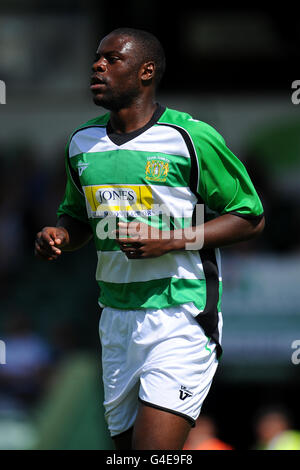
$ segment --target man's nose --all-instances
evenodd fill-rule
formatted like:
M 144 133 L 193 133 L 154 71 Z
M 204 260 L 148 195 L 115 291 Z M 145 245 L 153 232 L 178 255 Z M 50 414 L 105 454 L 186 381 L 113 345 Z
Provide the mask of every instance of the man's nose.
M 106 60 L 102 57 L 99 58 L 99 59 L 94 62 L 92 68 L 94 72 L 99 71 L 104 72 L 106 69 Z

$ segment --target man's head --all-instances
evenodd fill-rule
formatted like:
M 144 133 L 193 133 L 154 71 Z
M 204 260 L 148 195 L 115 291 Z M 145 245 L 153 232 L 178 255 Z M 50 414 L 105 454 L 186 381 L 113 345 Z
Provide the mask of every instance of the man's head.
M 145 31 L 129 28 L 118 28 L 103 38 L 97 50 L 96 57 L 92 68 L 93 72 L 91 80 L 91 90 L 96 104 L 112 110 L 117 110 L 130 106 L 134 100 L 145 94 L 149 96 L 153 96 L 165 70 L 165 57 L 163 49 L 160 43 L 155 36 Z

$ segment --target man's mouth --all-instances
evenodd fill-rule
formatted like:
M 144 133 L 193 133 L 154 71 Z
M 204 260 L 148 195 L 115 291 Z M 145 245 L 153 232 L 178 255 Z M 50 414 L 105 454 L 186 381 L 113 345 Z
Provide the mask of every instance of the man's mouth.
M 103 87 L 104 86 L 106 86 L 106 81 L 99 77 L 94 75 L 94 76 L 91 77 L 90 88 L 92 90 L 96 90 Z

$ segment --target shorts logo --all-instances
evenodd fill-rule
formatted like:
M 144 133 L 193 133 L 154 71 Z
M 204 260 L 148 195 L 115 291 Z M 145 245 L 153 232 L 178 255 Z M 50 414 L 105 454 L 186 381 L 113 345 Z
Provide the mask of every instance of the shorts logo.
M 147 161 L 145 169 L 145 178 L 150 181 L 164 182 L 166 181 L 169 170 L 169 161 L 166 157 L 162 157 L 160 158 L 149 158 Z
M 188 389 L 184 386 L 181 386 L 180 390 L 179 391 L 180 395 L 180 399 L 183 400 L 184 400 L 188 397 L 194 396 L 193 395 L 193 393 L 191 391 L 187 390 Z

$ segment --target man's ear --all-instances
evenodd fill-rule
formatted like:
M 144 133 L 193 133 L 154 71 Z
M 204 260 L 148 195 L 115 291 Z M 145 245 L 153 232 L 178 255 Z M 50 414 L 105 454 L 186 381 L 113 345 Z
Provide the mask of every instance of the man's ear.
M 155 74 L 155 65 L 153 61 L 149 61 L 149 62 L 144 63 L 141 69 L 141 75 L 140 73 L 141 80 L 145 83 L 143 84 L 147 84 L 147 82 L 150 84 L 154 78 Z

